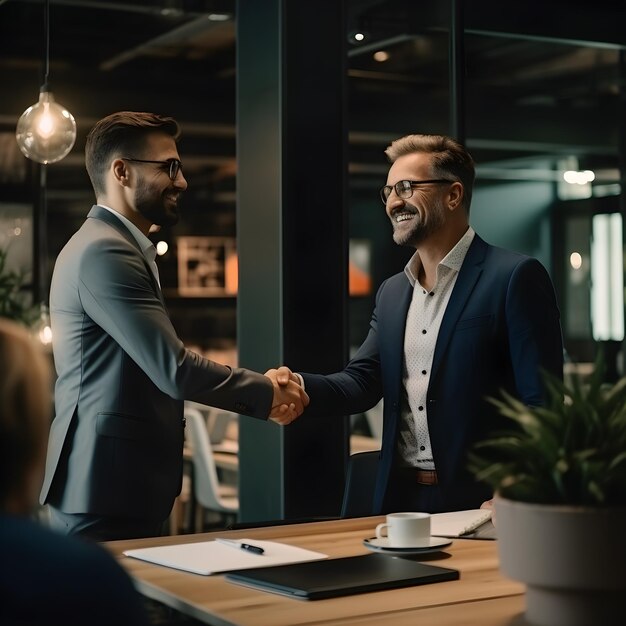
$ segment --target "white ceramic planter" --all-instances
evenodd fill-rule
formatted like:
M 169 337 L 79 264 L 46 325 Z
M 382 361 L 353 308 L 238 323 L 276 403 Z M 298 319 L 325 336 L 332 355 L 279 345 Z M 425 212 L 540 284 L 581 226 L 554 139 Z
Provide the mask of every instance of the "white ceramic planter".
M 527 584 L 526 605 L 526 618 L 530 623 L 542 626 L 606 626 L 626 623 L 626 508 L 602 509 L 553 505 L 528 504 L 496 497 L 495 505 L 500 565 L 504 575 Z

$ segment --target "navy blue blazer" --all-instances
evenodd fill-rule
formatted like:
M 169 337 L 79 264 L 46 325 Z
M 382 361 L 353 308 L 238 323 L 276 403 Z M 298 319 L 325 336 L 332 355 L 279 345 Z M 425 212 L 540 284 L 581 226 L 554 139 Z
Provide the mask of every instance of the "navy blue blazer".
M 485 438 L 502 424 L 503 418 L 485 398 L 498 396 L 503 388 L 529 405 L 539 405 L 544 400 L 540 369 L 562 378 L 563 353 L 559 311 L 552 283 L 546 270 L 536 259 L 489 245 L 476 235 L 466 255 L 443 318 L 437 339 L 427 395 L 427 416 L 434 460 L 442 493 L 444 510 L 475 508 L 492 496 L 488 486 L 476 482 L 467 469 L 467 453 L 477 441 Z M 311 402 L 304 415 L 364 413 L 384 397 L 383 435 L 379 468 L 374 496 L 374 514 L 386 513 L 386 498 L 392 468 L 397 460 L 397 437 L 401 406 L 405 325 L 413 290 L 405 274 L 401 272 L 387 279 L 379 289 L 368 335 L 354 357 L 342 372 L 329 375 L 302 374 Z

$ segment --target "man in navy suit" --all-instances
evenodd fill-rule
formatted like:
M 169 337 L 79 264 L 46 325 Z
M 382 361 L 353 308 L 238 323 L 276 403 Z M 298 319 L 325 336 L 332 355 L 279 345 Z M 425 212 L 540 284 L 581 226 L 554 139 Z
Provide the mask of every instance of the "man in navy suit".
M 389 278 L 379 288 L 367 338 L 343 371 L 331 375 L 295 374 L 285 367 L 267 373 L 283 383 L 299 379 L 311 399 L 303 417 L 327 414 L 353 414 L 366 411 L 384 397 L 383 438 L 372 513 L 402 510 L 449 511 L 487 506 L 492 495 L 485 485 L 476 482 L 467 470 L 468 450 L 500 425 L 503 419 L 487 399 L 506 390 L 531 406 L 543 403 L 541 369 L 562 378 L 562 341 L 559 312 L 553 286 L 545 269 L 536 259 L 486 244 L 468 224 L 475 173 L 473 160 L 463 146 L 449 137 L 433 135 L 410 135 L 394 141 L 385 151 L 392 165 L 380 195 L 393 228 L 394 242 L 416 249 L 403 271 Z

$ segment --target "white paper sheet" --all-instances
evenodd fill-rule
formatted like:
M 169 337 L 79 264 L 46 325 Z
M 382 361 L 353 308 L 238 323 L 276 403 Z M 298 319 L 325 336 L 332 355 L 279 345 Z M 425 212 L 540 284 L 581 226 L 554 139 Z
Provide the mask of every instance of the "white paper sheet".
M 435 536 L 452 537 L 459 537 L 472 532 L 484 523 L 491 519 L 491 511 L 488 509 L 474 509 L 470 510 L 466 510 L 443 513 L 439 513 L 431 515 L 431 535 Z
M 282 543 L 237 537 L 238 541 L 262 547 L 265 552 L 261 555 L 252 553 L 233 546 L 221 544 L 215 541 L 210 541 L 126 550 L 124 555 L 161 565 L 198 574 L 207 575 L 221 572 L 324 559 L 329 555 Z

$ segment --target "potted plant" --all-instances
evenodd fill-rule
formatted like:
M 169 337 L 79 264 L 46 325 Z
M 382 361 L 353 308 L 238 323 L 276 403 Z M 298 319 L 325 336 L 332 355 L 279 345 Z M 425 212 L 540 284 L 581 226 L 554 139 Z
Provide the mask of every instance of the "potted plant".
M 25 283 L 25 276 L 23 273 L 14 271 L 7 268 L 7 262 L 8 250 L 0 248 L 0 317 L 8 318 L 21 323 L 28 327 L 32 326 L 39 316 L 39 309 L 29 304 L 29 295 L 22 290 Z
M 624 623 L 626 612 L 626 377 L 611 385 L 604 383 L 604 365 L 600 354 L 590 379 L 585 383 L 575 376 L 566 384 L 551 376 L 544 375 L 548 402 L 542 407 L 529 407 L 507 394 L 492 400 L 503 416 L 511 419 L 511 427 L 476 445 L 470 457 L 470 466 L 477 478 L 490 484 L 494 490 L 500 566 L 506 576 L 526 583 L 526 618 L 530 623 L 548 626 L 582 626 Z

